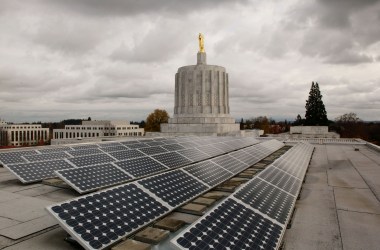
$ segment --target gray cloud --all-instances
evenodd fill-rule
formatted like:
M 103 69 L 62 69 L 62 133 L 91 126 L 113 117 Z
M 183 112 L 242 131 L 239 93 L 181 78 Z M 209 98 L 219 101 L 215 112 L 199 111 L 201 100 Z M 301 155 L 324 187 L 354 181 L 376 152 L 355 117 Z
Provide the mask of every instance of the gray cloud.
M 142 120 L 155 108 L 163 108 L 173 113 L 174 75 L 179 67 L 195 63 L 198 48 L 197 35 L 199 31 L 205 34 L 208 63 L 225 66 L 230 77 L 230 103 L 231 113 L 235 118 L 263 115 L 278 118 L 294 119 L 297 114 L 305 115 L 305 104 L 312 81 L 318 80 L 330 120 L 346 112 L 356 112 L 361 119 L 375 120 L 380 118 L 379 88 L 380 32 L 378 25 L 380 21 L 380 1 L 328 1 L 316 0 L 281 3 L 277 1 L 177 1 L 173 0 L 151 1 L 87 1 L 5 0 L 0 2 L 0 98 L 0 117 L 10 121 L 60 120 L 75 117 L 92 117 L 96 119 L 121 119 Z

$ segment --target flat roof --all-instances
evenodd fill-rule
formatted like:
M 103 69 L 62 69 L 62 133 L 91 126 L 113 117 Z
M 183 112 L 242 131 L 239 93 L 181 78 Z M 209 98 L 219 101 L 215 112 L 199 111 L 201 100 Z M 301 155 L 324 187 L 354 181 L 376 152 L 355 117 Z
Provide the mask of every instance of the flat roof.
M 378 249 L 380 241 L 380 152 L 363 144 L 314 144 L 315 148 L 296 208 L 292 221 L 291 227 L 287 229 L 284 237 L 285 249 Z M 45 185 L 41 183 L 25 185 L 20 182 L 8 171 L 0 166 L 0 249 L 79 249 L 62 240 L 68 235 L 46 211 L 45 207 L 52 204 L 79 196 L 74 190 Z M 160 244 L 153 249 L 168 249 L 168 244 Z M 197 217 L 188 216 L 187 222 L 194 221 Z

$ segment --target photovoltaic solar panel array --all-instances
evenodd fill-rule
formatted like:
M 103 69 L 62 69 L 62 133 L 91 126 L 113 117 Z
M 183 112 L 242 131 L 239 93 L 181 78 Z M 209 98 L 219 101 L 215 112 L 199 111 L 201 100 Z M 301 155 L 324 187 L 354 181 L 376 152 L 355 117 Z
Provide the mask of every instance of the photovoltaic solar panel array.
M 227 158 L 237 168 L 243 170 L 251 166 L 227 154 L 221 156 L 196 163 L 141 179 L 125 184 L 83 196 L 48 207 L 47 209 L 58 221 L 62 227 L 86 249 L 102 249 L 110 246 L 122 238 L 132 234 L 143 227 L 163 216 L 233 176 L 237 173 L 231 166 L 224 165 L 220 159 Z M 284 146 L 283 143 L 273 140 L 245 148 L 253 152 L 253 156 L 258 157 L 258 161 Z
M 247 183 L 213 209 L 203 216 L 184 231 L 174 238 L 171 242 L 180 249 L 279 249 L 287 224 L 289 220 L 302 184 L 314 147 L 307 143 L 299 143 L 286 153 L 254 178 Z
M 259 141 L 253 138 L 221 137 L 179 137 L 175 138 L 163 138 L 101 143 L 93 144 L 85 144 L 47 148 L 32 150 L 21 150 L 5 152 L 0 152 L 0 163 L 14 174 L 24 183 L 30 183 L 57 176 L 62 178 L 80 193 L 87 192 L 104 187 L 104 186 L 89 185 L 93 188 L 83 190 L 73 184 L 77 181 L 69 179 L 76 172 L 78 178 L 86 182 L 92 181 L 87 179 L 86 175 L 78 176 L 80 174 L 86 172 L 74 170 L 77 168 L 99 165 L 109 166 L 110 170 L 103 173 L 106 174 L 114 175 L 116 167 L 120 167 L 119 171 L 124 172 L 122 176 L 117 176 L 114 182 L 108 182 L 108 186 L 132 179 L 150 175 L 162 171 L 166 171 L 169 169 L 183 166 L 194 162 L 199 161 L 258 143 Z M 202 147 L 208 147 L 212 148 L 212 145 L 216 145 L 221 148 L 225 148 L 225 150 L 214 148 L 212 153 L 202 152 Z M 60 166 L 57 168 L 57 160 L 62 160 Z M 145 158 L 138 160 L 131 160 L 137 158 Z M 86 168 L 90 171 L 95 168 Z M 53 164 L 49 168 L 49 162 Z M 145 162 L 149 165 L 140 164 Z M 139 165 L 132 165 L 134 162 Z M 127 171 L 131 168 L 131 172 Z M 125 168 L 122 166 L 129 166 Z

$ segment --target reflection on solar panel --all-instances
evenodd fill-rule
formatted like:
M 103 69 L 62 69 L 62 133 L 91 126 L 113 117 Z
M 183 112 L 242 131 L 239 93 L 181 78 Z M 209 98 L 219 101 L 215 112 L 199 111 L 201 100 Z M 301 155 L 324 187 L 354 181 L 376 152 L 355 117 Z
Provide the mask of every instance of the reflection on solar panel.
M 268 167 L 267 169 L 260 173 L 260 178 L 284 190 L 290 193 L 295 196 L 296 196 L 298 191 L 299 191 L 302 184 L 302 181 L 274 167 Z
M 178 151 L 178 153 L 179 153 L 189 159 L 195 162 L 203 160 L 210 158 L 210 156 L 202 152 L 197 149 L 193 148 L 195 149 L 187 149 Z
M 251 166 L 258 162 L 259 160 L 259 158 L 258 157 L 254 157 L 253 155 L 246 152 L 242 150 L 237 150 L 239 151 L 235 151 L 228 154 L 231 156 L 232 156 L 237 159 L 245 163 L 249 166 Z
M 97 193 L 85 196 L 58 204 L 47 208 L 48 210 L 75 239 L 83 246 L 89 249 L 102 249 L 107 247 L 136 230 L 155 220 L 170 210 L 134 184 L 127 184 L 122 186 Z
M 29 183 L 43 180 L 44 179 L 56 177 L 54 171 L 56 170 L 72 168 L 74 167 L 64 160 L 54 160 L 52 161 L 38 162 L 32 163 L 28 163 L 9 165 L 4 166 L 12 172 L 24 183 Z
M 173 144 L 178 142 L 174 139 L 169 139 L 162 141 L 166 144 Z
M 181 170 L 176 170 L 168 172 L 155 176 L 146 178 L 138 182 L 150 191 L 163 200 L 172 206 L 176 206 L 185 202 L 191 199 L 200 194 L 209 188 L 203 184 Z
M 153 147 L 142 148 L 138 150 L 148 155 L 152 155 L 157 154 L 168 152 L 167 150 L 159 146 L 155 146 Z
M 82 149 L 73 151 L 69 151 L 68 153 L 73 156 L 75 157 L 76 156 L 83 156 L 95 154 L 100 154 L 104 152 L 102 151 L 98 148 L 90 148 L 88 149 Z
M 114 161 L 115 161 L 112 157 L 104 153 L 102 154 L 98 154 L 85 156 L 77 157 L 69 159 L 68 160 L 78 167 L 82 167 L 92 165 L 98 164 L 107 163 Z
M 223 151 L 224 152 L 228 152 L 236 149 L 238 148 L 233 147 L 230 145 L 228 145 L 228 141 L 227 143 L 217 143 L 213 144 L 213 147 L 217 148 Z
M 56 152 L 54 153 L 45 154 L 41 154 L 27 155 L 23 156 L 26 160 L 30 162 L 45 161 L 53 160 L 58 159 L 63 159 L 71 157 L 72 156 L 70 156 L 64 152 Z
M 291 211 L 293 203 L 296 198 L 281 190 L 276 187 L 269 184 L 257 178 L 251 181 L 233 196 L 241 200 L 245 203 L 249 205 L 272 218 L 276 219 L 278 221 L 284 225 Z
M 58 176 L 80 193 L 83 193 L 109 186 L 124 182 L 133 178 L 127 175 L 124 171 L 117 167 L 111 164 L 103 164 L 99 165 L 86 167 L 69 169 L 56 171 L 57 176 Z
M 182 142 L 184 143 L 180 143 L 178 144 L 185 148 L 193 148 L 198 146 L 198 144 L 191 142 Z
M 110 155 L 118 160 L 122 160 L 134 158 L 145 156 L 144 154 L 139 151 L 135 149 L 131 149 L 133 150 L 119 151 L 109 153 Z
M 233 176 L 234 175 L 230 172 L 218 166 L 214 163 L 210 161 L 205 161 L 195 164 L 188 166 L 190 167 L 185 167 L 184 170 L 188 172 L 192 175 L 201 180 L 205 183 L 211 186 L 215 186 Z
M 234 249 L 238 250 L 249 249 L 276 249 L 280 242 L 282 227 L 265 218 L 261 215 L 232 199 L 227 199 L 217 207 L 197 221 L 191 228 L 183 232 L 172 241 L 176 245 L 182 249 Z
M 129 146 L 127 145 L 135 144 L 139 144 L 140 142 L 136 140 L 129 140 L 131 141 L 126 141 L 120 142 L 121 144 L 125 145 Z
M 157 146 L 164 145 L 164 143 L 159 141 L 151 141 L 149 142 L 145 142 L 146 144 L 153 147 L 153 146 Z
M 20 156 L 27 155 L 37 154 L 38 153 L 34 150 L 28 150 L 26 151 L 19 151 L 5 152 L 1 152 L 0 155 L 0 163 L 3 165 L 7 164 L 22 163 L 27 162 Z
M 225 153 L 225 152 L 210 145 L 208 146 L 204 146 L 198 147 L 196 148 L 200 150 L 200 151 L 205 153 L 213 157 L 221 154 Z
M 170 153 L 166 153 L 155 155 L 152 156 L 152 157 L 166 166 L 170 168 L 182 167 L 191 163 L 191 161 L 185 157 L 181 155 L 176 152 L 168 152 Z
M 248 167 L 248 165 L 236 159 L 229 155 L 222 155 L 211 160 L 215 163 L 231 172 L 235 174 L 240 172 L 246 168 Z
M 131 175 L 135 177 L 139 177 L 149 175 L 153 173 L 156 173 L 161 171 L 168 170 L 169 169 L 158 162 L 154 160 L 149 157 L 142 157 L 140 158 L 131 159 L 124 161 L 116 162 L 115 164 L 124 170 Z

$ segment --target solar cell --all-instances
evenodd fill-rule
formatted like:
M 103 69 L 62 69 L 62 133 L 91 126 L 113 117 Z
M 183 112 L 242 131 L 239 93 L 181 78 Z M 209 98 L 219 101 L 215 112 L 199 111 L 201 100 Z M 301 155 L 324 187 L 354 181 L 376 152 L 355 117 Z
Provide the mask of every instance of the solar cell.
M 148 175 L 166 170 L 168 170 L 169 169 L 158 162 L 149 157 L 145 156 L 147 157 L 143 157 L 131 159 L 125 161 L 115 162 L 115 164 L 131 175 L 135 177 L 139 177 Z
M 215 186 L 233 176 L 234 175 L 230 172 L 218 166 L 214 163 L 210 161 L 202 161 L 204 162 L 197 163 L 184 168 L 184 170 L 188 172 L 192 175 L 203 181 L 205 183 L 211 186 Z
M 257 178 L 250 181 L 233 196 L 238 199 L 274 219 L 278 221 L 282 224 L 286 223 L 287 219 L 290 215 L 293 204 L 295 201 L 295 197 L 281 190 L 276 187 L 265 182 Z
M 56 171 L 57 176 L 58 176 L 80 193 L 83 193 L 109 186 L 124 182 L 128 180 L 132 179 L 129 175 L 119 168 L 111 164 L 103 164 L 99 165 L 79 168 L 68 169 Z
M 63 159 L 72 157 L 70 156 L 64 152 L 55 152 L 55 153 L 37 154 L 31 155 L 27 155 L 23 156 L 27 161 L 31 162 L 44 161 L 48 161 L 58 159 Z
M 168 152 L 170 153 L 166 153 L 155 155 L 152 156 L 152 157 L 166 166 L 170 168 L 182 167 L 183 166 L 190 164 L 192 161 L 181 155 L 176 152 Z
M 99 143 L 98 146 L 102 148 L 106 147 L 110 147 L 121 146 L 121 143 L 119 142 L 111 142 L 109 143 Z
M 136 143 L 134 144 L 130 144 L 126 145 L 128 148 L 133 149 L 148 147 L 150 146 L 144 143 Z
M 163 142 L 159 141 L 149 141 L 151 142 L 146 142 L 147 145 L 152 146 L 156 146 L 165 145 Z
M 280 170 L 273 166 L 270 166 L 260 173 L 259 176 L 262 179 L 290 193 L 295 196 L 297 195 L 299 190 L 300 190 L 302 183 L 302 181 Z
M 110 155 L 118 160 L 123 160 L 140 157 L 145 156 L 145 155 L 136 149 L 130 149 L 132 150 L 118 151 L 109 153 Z
M 244 163 L 229 155 L 222 155 L 211 160 L 215 163 L 233 173 L 236 174 L 240 172 L 248 167 L 248 165 Z
M 138 181 L 142 185 L 150 191 L 173 207 L 177 206 L 191 199 L 200 194 L 209 188 L 203 184 L 181 170 L 174 170 L 169 172 L 168 172 Z
M 169 211 L 169 209 L 157 201 L 134 184 L 127 184 L 122 186 L 93 194 L 81 197 L 55 205 L 46 208 L 74 238 L 84 247 L 88 249 L 102 249 L 107 247 L 136 230 L 155 220 Z
M 179 153 L 189 159 L 193 161 L 194 162 L 201 161 L 210 158 L 210 156 L 206 154 L 195 148 L 191 148 L 193 149 L 187 149 L 178 151 L 178 153 Z
M 168 152 L 167 150 L 159 146 L 154 146 L 152 147 L 142 148 L 138 150 L 140 151 L 147 155 L 151 155 L 163 153 Z
M 76 145 L 70 146 L 72 149 L 76 150 L 80 150 L 94 148 L 98 148 L 99 146 L 95 144 L 79 144 L 81 145 Z
M 140 144 L 140 142 L 136 140 L 130 140 L 128 141 L 124 141 L 120 142 L 121 144 L 125 145 L 129 146 L 127 145 L 136 144 Z
M 13 173 L 24 183 L 29 183 L 43 180 L 44 179 L 56 177 L 54 171 L 64 169 L 72 168 L 74 167 L 64 160 L 55 160 L 51 161 L 40 162 L 28 163 L 9 165 L 4 166 L 9 169 Z
M 276 249 L 280 242 L 281 233 L 283 228 L 243 205 L 232 199 L 227 199 L 204 216 L 189 228 L 182 232 L 175 238 L 171 241 L 181 249 L 232 249 L 237 250 L 250 249 Z
M 216 144 L 212 144 L 212 146 L 221 150 L 224 152 L 228 152 L 236 149 L 225 143 L 214 143 Z
M 78 167 L 82 167 L 87 166 L 99 164 L 108 163 L 115 161 L 115 159 L 108 155 L 104 153 L 102 154 L 89 155 L 85 156 L 78 157 L 67 159 L 76 166 Z
M 119 146 L 112 146 L 106 147 L 102 147 L 101 150 L 105 152 L 123 151 L 128 150 L 128 148 L 122 145 L 117 145 Z
M 70 151 L 74 150 L 69 147 L 52 147 L 54 148 L 50 148 L 38 149 L 39 152 L 43 154 L 49 153 L 60 152 L 66 151 Z
M 75 157 L 76 156 L 82 156 L 96 154 L 100 154 L 104 152 L 102 151 L 98 148 L 89 148 L 87 149 L 82 149 L 73 151 L 69 151 L 68 153 L 73 156 Z
M 168 145 L 163 145 L 162 147 L 169 151 L 176 151 L 181 150 L 186 148 L 184 147 L 179 144 L 170 144 Z

